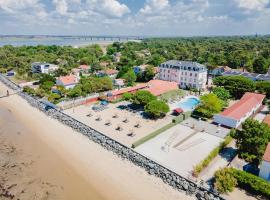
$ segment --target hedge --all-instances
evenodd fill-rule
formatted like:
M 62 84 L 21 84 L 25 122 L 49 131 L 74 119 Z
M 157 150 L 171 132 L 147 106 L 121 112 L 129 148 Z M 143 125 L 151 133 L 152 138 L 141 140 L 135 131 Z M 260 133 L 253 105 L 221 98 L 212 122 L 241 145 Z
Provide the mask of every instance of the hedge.
M 198 177 L 198 176 L 202 170 L 206 168 L 209 164 L 223 149 L 231 142 L 233 138 L 229 135 L 227 135 L 224 140 L 224 141 L 219 144 L 219 146 L 218 146 L 210 152 L 208 156 L 198 164 L 194 167 L 193 174 L 194 176 Z
M 165 131 L 171 128 L 189 117 L 190 117 L 191 113 L 192 112 L 188 112 L 184 113 L 178 116 L 172 120 L 172 122 L 157 130 L 142 138 L 132 144 L 132 148 L 138 147 L 140 145 L 155 137 Z
M 259 177 L 252 174 L 248 173 L 244 171 L 239 170 L 232 168 L 234 176 L 237 180 L 238 186 L 253 194 L 265 196 L 264 197 L 270 198 L 270 183 L 267 181 Z
M 231 174 L 237 181 L 237 186 L 243 189 L 252 194 L 256 195 L 260 195 L 269 199 L 270 197 L 270 183 L 267 181 L 259 177 L 249 173 L 233 168 L 225 168 L 218 171 Z M 221 177 L 215 176 L 215 182 L 216 182 L 220 181 L 216 179 L 223 178 Z M 227 188 L 219 188 L 226 192 L 227 190 Z
M 183 113 L 176 117 L 171 121 L 174 123 L 180 123 L 191 116 L 191 112 L 187 112 Z

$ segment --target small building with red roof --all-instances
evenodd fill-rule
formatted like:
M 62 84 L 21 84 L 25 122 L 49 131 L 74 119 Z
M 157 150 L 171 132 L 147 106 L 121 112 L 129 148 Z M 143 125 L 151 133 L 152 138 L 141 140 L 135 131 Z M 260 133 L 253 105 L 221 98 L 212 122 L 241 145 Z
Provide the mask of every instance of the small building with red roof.
M 262 163 L 261 163 L 259 176 L 264 179 L 270 181 L 270 142 L 269 142 L 266 148 L 265 152 L 263 156 Z
M 115 90 L 107 94 L 108 98 L 108 100 L 115 100 L 119 98 L 125 93 L 134 93 L 138 91 L 139 90 L 146 90 L 156 96 L 159 96 L 167 92 L 174 90 L 179 89 L 178 84 L 175 82 L 166 81 L 160 80 L 152 80 L 147 83 L 145 83 L 139 84 L 133 87 L 124 88 L 119 90 Z
M 67 89 L 71 89 L 75 87 L 79 82 L 79 78 L 76 76 L 72 74 L 71 75 L 63 76 L 59 76 L 61 77 L 57 78 L 56 83 L 56 85 L 64 86 Z
M 262 103 L 265 97 L 265 95 L 254 93 L 246 92 L 240 100 L 228 108 L 226 109 L 221 113 L 214 116 L 214 122 L 228 127 L 235 128 L 239 127 L 245 120 L 253 115 L 257 112 L 262 108 Z

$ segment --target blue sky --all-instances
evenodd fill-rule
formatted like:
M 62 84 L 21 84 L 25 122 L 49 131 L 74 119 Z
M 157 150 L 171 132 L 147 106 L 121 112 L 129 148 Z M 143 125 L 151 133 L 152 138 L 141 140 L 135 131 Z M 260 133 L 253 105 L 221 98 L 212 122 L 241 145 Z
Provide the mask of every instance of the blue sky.
M 259 33 L 260 34 L 270 34 L 270 0 L 0 0 L 0 34 L 51 34 L 70 35 L 74 34 L 83 35 L 140 35 L 163 36 L 181 36 L 204 35 L 243 35 Z

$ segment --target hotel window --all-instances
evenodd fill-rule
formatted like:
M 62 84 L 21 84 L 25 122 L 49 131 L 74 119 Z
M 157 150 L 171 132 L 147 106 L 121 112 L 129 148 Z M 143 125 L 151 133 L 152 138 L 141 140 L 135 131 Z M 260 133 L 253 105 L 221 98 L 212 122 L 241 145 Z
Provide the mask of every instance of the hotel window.
M 197 77 L 197 74 L 195 74 L 195 77 Z
M 168 70 L 168 73 L 170 73 L 170 70 Z
M 190 76 L 192 76 L 192 73 L 190 73 Z
M 185 75 L 187 75 L 187 72 L 185 72 Z
M 181 77 L 181 80 L 183 80 L 183 77 Z
M 183 71 L 181 74 L 184 75 Z

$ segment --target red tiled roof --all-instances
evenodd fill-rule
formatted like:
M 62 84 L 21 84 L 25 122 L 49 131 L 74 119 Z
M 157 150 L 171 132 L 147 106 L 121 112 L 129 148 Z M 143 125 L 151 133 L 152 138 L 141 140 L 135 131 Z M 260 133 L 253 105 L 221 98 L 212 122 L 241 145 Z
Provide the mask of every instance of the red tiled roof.
M 228 108 L 221 113 L 220 115 L 239 120 L 242 118 L 255 107 L 259 104 L 261 104 L 263 100 L 265 97 L 265 95 L 253 93 L 246 92 L 243 96 L 239 101 Z
M 84 70 L 89 70 L 90 68 L 90 66 L 86 65 L 81 65 L 77 68 Z
M 78 83 L 77 77 L 74 75 L 70 75 L 66 76 L 62 76 L 57 79 L 60 81 L 65 85 L 69 85 Z
M 107 75 L 113 75 L 118 73 L 118 70 L 112 69 L 108 69 L 104 71 Z
M 137 90 L 142 89 L 147 87 L 147 84 L 139 84 L 133 87 L 125 88 L 118 90 L 113 91 L 110 93 L 114 96 L 121 95 L 125 93 L 130 92 Z
M 270 162 L 270 142 L 269 142 L 265 151 L 263 158 L 264 161 Z
M 263 122 L 269 125 L 270 127 L 270 115 L 269 114 L 264 118 Z
M 160 80 L 152 80 L 148 82 L 148 88 L 146 90 L 152 93 L 153 95 L 158 96 L 167 92 L 178 89 L 179 88 L 177 83 L 176 82 L 172 82 Z

